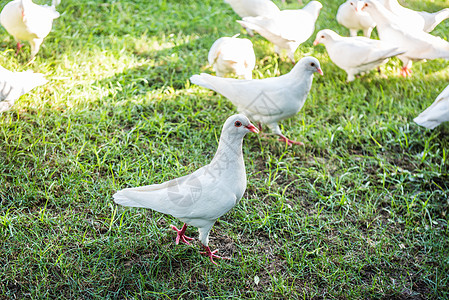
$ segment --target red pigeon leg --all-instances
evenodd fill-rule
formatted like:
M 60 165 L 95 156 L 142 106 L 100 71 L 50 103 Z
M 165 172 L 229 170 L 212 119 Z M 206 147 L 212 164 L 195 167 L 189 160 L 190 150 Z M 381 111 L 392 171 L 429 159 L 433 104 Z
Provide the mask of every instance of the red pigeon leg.
M 18 55 L 20 51 L 23 46 L 24 45 L 19 42 L 17 42 L 17 50 L 16 55 Z
M 407 77 L 412 75 L 412 73 L 411 69 L 406 66 L 405 65 L 402 69 L 401 67 L 400 75 L 404 77 Z
M 209 246 L 205 246 L 203 245 L 206 251 L 204 252 L 200 252 L 200 254 L 207 256 L 208 256 L 213 264 L 217 265 L 213 259 L 214 258 L 225 259 L 230 260 L 230 258 L 225 257 L 221 257 L 217 255 L 214 254 L 219 250 L 217 249 L 213 251 L 210 250 Z
M 190 243 L 186 240 L 194 240 L 194 238 L 188 237 L 185 234 L 185 232 L 187 228 L 187 224 L 184 224 L 182 228 L 180 229 L 179 229 L 173 225 L 170 227 L 174 230 L 177 231 L 177 235 L 175 243 L 178 244 L 180 240 L 188 245 L 190 245 Z
M 301 142 L 295 141 L 289 139 L 283 135 L 280 134 L 279 137 L 280 135 L 279 141 L 284 142 L 288 144 L 288 146 L 291 146 L 292 144 L 304 146 L 305 145 Z

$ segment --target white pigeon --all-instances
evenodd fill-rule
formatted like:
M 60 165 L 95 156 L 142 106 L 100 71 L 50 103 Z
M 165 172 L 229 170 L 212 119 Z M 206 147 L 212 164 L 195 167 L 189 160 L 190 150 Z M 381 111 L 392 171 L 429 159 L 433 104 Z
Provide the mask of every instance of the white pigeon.
M 417 60 L 443 58 L 449 59 L 449 43 L 441 38 L 429 34 L 421 30 L 417 30 L 409 27 L 404 23 L 398 20 L 397 16 L 387 9 L 382 4 L 375 0 L 365 0 L 363 10 L 367 11 L 376 23 L 380 39 L 396 47 L 405 53 L 397 56 L 403 63 L 403 67 L 400 75 L 407 76 L 411 75 L 412 60 Z
M 238 34 L 232 37 L 222 37 L 215 41 L 210 50 L 208 56 L 209 63 L 214 69 L 217 75 L 217 76 L 224 77 L 228 74 L 233 73 L 238 76 L 242 76 L 246 79 L 252 79 L 252 72 L 255 66 L 256 60 L 252 43 L 250 40 L 246 39 L 237 38 Z
M 350 36 L 357 36 L 357 32 L 362 29 L 364 36 L 369 38 L 373 29 L 376 25 L 370 15 L 362 10 L 364 3 L 362 0 L 348 0 L 341 5 L 338 9 L 336 17 L 338 23 L 349 29 L 350 33 Z
M 39 73 L 33 73 L 32 71 L 18 72 L 13 72 L 6 69 L 0 66 L 0 112 L 6 111 L 11 108 L 16 100 L 21 96 L 36 87 L 44 84 L 48 82 L 44 77 L 44 75 Z
M 7 31 L 7 32 L 13 36 L 17 43 L 18 51 L 20 51 L 21 46 L 20 41 L 29 41 L 31 48 L 31 60 L 35 57 L 44 39 L 50 32 L 52 28 L 53 20 L 59 17 L 60 14 L 56 11 L 56 6 L 59 4 L 60 0 L 53 0 L 52 6 L 42 5 L 38 5 L 29 0 L 14 0 L 5 5 L 0 14 L 0 22 Z
M 400 5 L 397 0 L 384 0 L 383 2 L 384 6 L 396 15 L 411 28 L 422 30 L 426 32 L 430 32 L 440 23 L 445 19 L 449 18 L 449 8 L 446 8 L 434 13 L 431 13 L 423 11 L 415 11 L 407 8 Z
M 321 43 L 325 46 L 329 56 L 336 65 L 347 72 L 347 81 L 353 81 L 356 75 L 373 69 L 388 61 L 388 58 L 404 53 L 402 51 L 398 51 L 398 48 L 385 42 L 364 37 L 342 37 L 335 32 L 329 29 L 325 29 L 318 32 L 314 41 L 314 45 Z
M 282 134 L 278 122 L 284 119 L 294 116 L 303 106 L 311 87 L 313 79 L 313 74 L 317 72 L 323 75 L 319 61 L 313 57 L 304 57 L 296 64 L 290 72 L 282 76 L 262 79 L 244 80 L 229 78 L 222 78 L 203 73 L 199 75 L 194 75 L 190 78 L 191 82 L 206 88 L 211 89 L 221 94 L 227 98 L 236 106 L 239 112 L 246 115 L 249 119 L 259 123 L 259 129 L 261 123 L 266 124 L 274 134 L 280 136 L 280 140 L 290 145 L 295 144 L 303 145 L 303 143 L 290 140 Z
M 431 129 L 435 128 L 443 122 L 449 121 L 449 84 L 438 96 L 432 105 L 415 118 L 414 121 L 419 125 Z
M 270 0 L 225 0 L 225 2 L 229 4 L 232 8 L 241 18 L 248 17 L 268 16 L 277 14 L 281 10 Z M 245 28 L 249 35 L 253 36 L 253 32 L 250 28 Z
M 251 16 L 252 17 L 272 15 L 277 13 L 281 10 L 270 0 L 225 0 L 225 2 L 229 4 L 236 13 L 242 18 Z
M 181 229 L 171 226 L 177 232 L 176 245 L 180 240 L 188 245 L 190 238 L 184 235 L 188 224 L 199 228 L 199 239 L 207 252 L 202 252 L 215 264 L 213 258 L 222 258 L 214 254 L 219 250 L 211 251 L 208 245 L 210 231 L 216 220 L 237 205 L 246 190 L 246 174 L 242 151 L 243 138 L 249 132 L 259 133 L 258 129 L 252 125 L 246 116 L 240 114 L 229 117 L 224 124 L 217 151 L 211 163 L 188 175 L 159 184 L 123 189 L 113 195 L 114 201 L 118 204 L 125 206 L 148 208 L 176 217 L 185 223 Z
M 246 17 L 241 21 L 236 21 L 244 27 L 248 28 L 257 32 L 275 45 L 275 52 L 280 55 L 281 48 L 287 50 L 287 55 L 294 64 L 294 53 L 301 43 L 305 42 L 313 33 L 315 29 L 315 24 L 322 6 L 321 2 L 315 1 L 310 1 L 303 9 L 295 10 L 283 10 L 276 14 L 271 16 Z

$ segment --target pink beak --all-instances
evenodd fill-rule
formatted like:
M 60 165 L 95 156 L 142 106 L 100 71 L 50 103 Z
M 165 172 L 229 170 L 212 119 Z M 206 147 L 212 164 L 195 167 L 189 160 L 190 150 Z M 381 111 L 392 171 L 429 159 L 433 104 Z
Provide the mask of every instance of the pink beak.
M 259 133 L 259 129 L 254 126 L 254 125 L 250 123 L 249 125 L 245 126 L 245 128 L 246 128 L 252 132 L 257 133 Z
M 317 72 L 321 75 L 323 76 L 324 75 L 323 71 L 319 68 L 317 68 Z
M 315 40 L 313 43 L 314 47 L 315 46 L 319 44 L 319 40 Z

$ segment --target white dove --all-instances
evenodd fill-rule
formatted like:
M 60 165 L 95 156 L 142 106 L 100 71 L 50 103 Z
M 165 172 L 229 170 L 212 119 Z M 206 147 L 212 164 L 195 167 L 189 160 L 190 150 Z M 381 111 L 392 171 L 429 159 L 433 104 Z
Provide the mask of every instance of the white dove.
M 0 66 L 0 112 L 8 110 L 14 103 L 19 97 L 36 87 L 44 84 L 48 82 L 44 77 L 44 75 L 39 73 L 33 73 L 32 71 L 18 72 L 13 72 L 6 69 Z
M 449 121 L 449 84 L 438 96 L 432 105 L 429 107 L 414 119 L 414 122 L 421 126 L 431 129 L 435 128 L 443 122 Z
M 252 79 L 252 71 L 255 67 L 256 59 L 254 52 L 252 43 L 250 40 L 246 39 L 237 38 L 238 34 L 232 37 L 222 37 L 215 41 L 210 50 L 208 56 L 209 63 L 214 69 L 217 75 L 218 76 L 223 77 L 230 73 L 234 73 L 238 76 L 242 76 L 246 79 Z
M 347 81 L 352 81 L 355 79 L 355 75 L 376 68 L 387 61 L 389 58 L 403 53 L 403 51 L 398 51 L 398 48 L 385 42 L 364 37 L 343 37 L 329 29 L 325 29 L 318 32 L 314 41 L 314 45 L 321 43 L 325 46 L 329 56 L 336 65 L 346 71 L 348 76 Z
M 236 13 L 242 18 L 247 17 L 268 16 L 276 14 L 280 11 L 278 7 L 270 0 L 225 0 L 225 2 L 229 4 Z M 253 36 L 253 32 L 250 28 L 245 28 L 249 35 Z
M 271 15 L 278 13 L 280 11 L 276 4 L 269 0 L 225 0 L 225 2 L 229 4 L 236 13 L 242 18 L 251 16 L 253 17 Z
M 341 5 L 338 9 L 336 17 L 338 23 L 349 29 L 350 33 L 350 36 L 357 36 L 357 32 L 362 29 L 364 36 L 369 38 L 373 29 L 376 25 L 370 15 L 362 10 L 364 3 L 362 0 L 348 0 Z
M 118 204 L 125 206 L 148 208 L 176 217 L 185 223 L 181 229 L 171 226 L 177 232 L 176 245 L 180 240 L 188 245 L 188 241 L 193 239 L 184 235 L 188 224 L 199 228 L 199 239 L 207 252 L 202 252 L 215 264 L 213 258 L 223 258 L 214 254 L 219 250 L 211 251 L 208 245 L 210 231 L 216 220 L 237 205 L 246 190 L 246 174 L 242 151 L 243 138 L 249 132 L 260 132 L 243 114 L 230 116 L 224 123 L 217 151 L 211 163 L 188 175 L 159 184 L 123 189 L 113 195 L 114 201 Z
M 449 8 L 446 8 L 434 13 L 431 13 L 423 11 L 415 11 L 407 8 L 400 5 L 397 0 L 384 0 L 383 3 L 387 9 L 388 9 L 396 15 L 411 28 L 424 31 L 429 33 L 440 23 L 445 19 L 449 18 Z
M 278 122 L 284 119 L 294 116 L 303 106 L 311 87 L 313 79 L 313 74 L 317 72 L 323 75 L 319 61 L 313 57 L 304 57 L 296 64 L 290 72 L 284 75 L 277 77 L 261 79 L 245 80 L 218 77 L 207 74 L 194 75 L 190 78 L 191 82 L 206 88 L 211 89 L 221 94 L 227 98 L 236 106 L 238 111 L 244 114 L 254 121 L 265 124 L 288 145 L 295 144 L 303 145 L 303 143 L 290 140 L 282 134 Z
M 313 33 L 315 29 L 315 23 L 318 17 L 322 4 L 317 1 L 310 1 L 303 9 L 295 10 L 283 10 L 276 14 L 271 16 L 246 17 L 241 21 L 236 21 L 244 27 L 248 28 L 257 32 L 275 45 L 275 52 L 279 54 L 281 49 L 286 49 L 289 58 L 294 64 L 294 53 L 301 43 L 305 42 Z
M 42 5 L 38 5 L 29 0 L 14 0 L 5 5 L 0 14 L 0 22 L 7 31 L 7 32 L 13 36 L 17 43 L 18 51 L 20 51 L 21 46 L 20 41 L 28 41 L 31 46 L 31 61 L 38 52 L 43 40 L 50 32 L 52 28 L 53 20 L 59 17 L 60 14 L 57 12 L 55 7 L 59 4 L 60 0 L 53 0 L 52 6 Z
M 417 30 L 410 28 L 404 23 L 400 21 L 396 22 L 397 16 L 395 15 L 376 0 L 365 0 L 363 10 L 367 11 L 376 23 L 380 39 L 396 47 L 405 53 L 397 56 L 403 63 L 403 67 L 400 75 L 407 76 L 411 75 L 411 66 L 413 60 L 417 60 L 443 58 L 449 59 L 449 43 L 441 38 L 431 35 L 421 30 Z

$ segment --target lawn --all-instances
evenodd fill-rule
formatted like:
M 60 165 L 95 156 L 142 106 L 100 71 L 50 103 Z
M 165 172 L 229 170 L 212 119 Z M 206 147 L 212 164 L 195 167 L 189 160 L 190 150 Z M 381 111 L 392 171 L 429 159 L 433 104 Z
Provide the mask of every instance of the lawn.
M 286 147 L 273 136 L 247 134 L 243 147 L 248 179 L 247 191 L 238 206 L 218 220 L 211 232 L 210 247 L 233 260 L 217 260 L 218 267 L 199 254 L 202 245 L 196 239 L 192 246 L 173 244 L 176 234 L 169 225 L 182 226 L 179 220 L 150 210 L 120 207 L 113 204 L 112 195 L 121 188 L 157 183 L 187 174 L 208 163 L 214 155 L 223 122 L 236 111 L 233 105 L 220 95 L 189 83 L 189 76 L 203 72 L 214 73 L 207 63 L 207 52 L 216 38 L 238 34 L 248 37 L 235 21 L 239 17 L 221 0 L 189 1 L 185 0 L 115 1 L 63 0 L 57 11 L 62 12 L 33 63 L 26 67 L 30 51 L 27 44 L 17 56 L 13 38 L 0 28 L 0 65 L 11 70 L 30 70 L 47 74 L 48 83 L 21 97 L 11 110 L 0 115 L 0 299 L 194 299 L 198 298 L 317 299 L 426 299 L 449 298 L 449 123 L 430 131 L 415 124 L 412 119 L 430 105 L 449 82 L 449 61 L 441 60 L 414 63 L 412 78 L 399 77 L 400 61 L 395 58 L 381 68 L 382 74 L 373 71 L 348 84 L 345 73 L 330 61 L 323 46 L 312 47 L 314 35 L 296 51 L 296 60 L 310 54 L 320 60 L 325 76 L 316 75 L 304 108 L 293 118 L 281 122 L 283 132 L 290 138 L 304 142 L 305 146 Z M 265 78 L 287 73 L 293 67 L 285 55 L 280 58 L 273 54 L 273 45 L 258 35 L 253 40 L 257 59 L 254 77 Z M 324 5 L 317 23 L 317 30 L 330 28 L 347 35 L 347 30 L 335 22 L 335 14 L 340 1 L 321 1 Z M 434 11 L 449 6 L 449 1 L 435 0 L 407 1 L 409 7 Z M 449 20 L 436 27 L 433 33 L 449 40 Z M 282 8 L 298 8 L 296 0 L 284 5 L 276 1 Z M 190 226 L 186 234 L 198 238 L 197 230 Z M 0 1 L 2 7 L 9 1 Z

